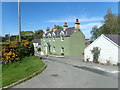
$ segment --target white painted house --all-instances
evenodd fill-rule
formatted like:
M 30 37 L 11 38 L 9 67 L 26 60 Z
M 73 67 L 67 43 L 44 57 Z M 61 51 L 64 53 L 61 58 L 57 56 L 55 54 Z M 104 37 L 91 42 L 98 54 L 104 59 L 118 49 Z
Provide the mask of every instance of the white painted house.
M 32 40 L 34 47 L 34 49 L 35 53 L 38 53 L 38 48 L 41 48 L 41 39 L 34 39 Z
M 100 36 L 93 42 L 88 46 L 85 48 L 84 53 L 85 53 L 84 58 L 85 62 L 88 58 L 90 60 L 88 61 L 93 61 L 93 53 L 92 55 L 91 50 L 93 50 L 93 47 L 99 47 L 100 51 L 100 55 L 98 59 L 99 62 L 102 63 L 107 63 L 108 61 L 112 64 L 115 64 L 120 63 L 120 57 L 118 52 L 120 52 L 120 35 L 116 35 L 104 34 L 103 36 L 103 34 Z

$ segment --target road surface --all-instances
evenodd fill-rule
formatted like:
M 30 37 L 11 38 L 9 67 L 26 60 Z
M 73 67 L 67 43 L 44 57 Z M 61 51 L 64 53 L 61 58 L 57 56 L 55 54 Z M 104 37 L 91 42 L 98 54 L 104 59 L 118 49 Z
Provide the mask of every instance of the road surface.
M 49 57 L 44 60 L 47 64 L 47 68 L 40 74 L 25 82 L 17 85 L 12 88 L 118 88 L 118 76 L 117 67 L 115 66 L 107 66 L 96 64 L 91 63 L 87 63 L 83 62 L 78 59 L 66 57 L 65 58 L 61 58 Z

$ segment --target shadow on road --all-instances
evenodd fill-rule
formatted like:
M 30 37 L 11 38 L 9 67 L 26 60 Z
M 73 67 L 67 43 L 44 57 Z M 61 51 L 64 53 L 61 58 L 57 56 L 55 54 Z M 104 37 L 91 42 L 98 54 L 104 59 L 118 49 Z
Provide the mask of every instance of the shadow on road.
M 100 70 L 89 67 L 85 66 L 79 66 L 71 64 L 66 62 L 55 60 L 52 58 L 53 59 L 49 58 L 43 58 L 43 60 L 50 60 L 51 61 L 60 63 L 72 66 L 76 68 L 82 69 L 88 71 L 98 74 L 106 76 L 110 76 L 107 72 Z
M 104 71 L 91 68 L 83 66 L 79 66 L 73 65 L 75 67 L 85 70 L 95 73 L 103 75 L 107 75 L 108 77 L 108 74 Z

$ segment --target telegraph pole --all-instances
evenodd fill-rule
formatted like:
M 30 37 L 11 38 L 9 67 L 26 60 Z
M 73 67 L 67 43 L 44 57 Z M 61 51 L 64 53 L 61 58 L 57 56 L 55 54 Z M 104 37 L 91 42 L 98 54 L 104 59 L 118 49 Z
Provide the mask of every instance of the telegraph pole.
M 21 42 L 21 23 L 20 10 L 20 0 L 18 0 L 18 23 L 19 35 L 19 42 Z
M 10 31 L 9 33 L 9 44 L 10 42 Z

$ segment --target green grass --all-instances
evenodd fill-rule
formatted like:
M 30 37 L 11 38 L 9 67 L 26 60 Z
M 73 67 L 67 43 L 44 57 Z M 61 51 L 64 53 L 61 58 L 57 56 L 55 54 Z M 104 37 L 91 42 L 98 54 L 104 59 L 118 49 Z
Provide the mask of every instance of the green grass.
M 36 71 L 40 70 L 44 65 L 44 64 L 38 57 L 34 56 L 29 56 L 31 57 L 25 57 L 23 60 L 12 63 L 13 64 L 9 63 L 7 64 L 2 66 L 2 87 L 6 86 L 15 82 L 32 74 Z

